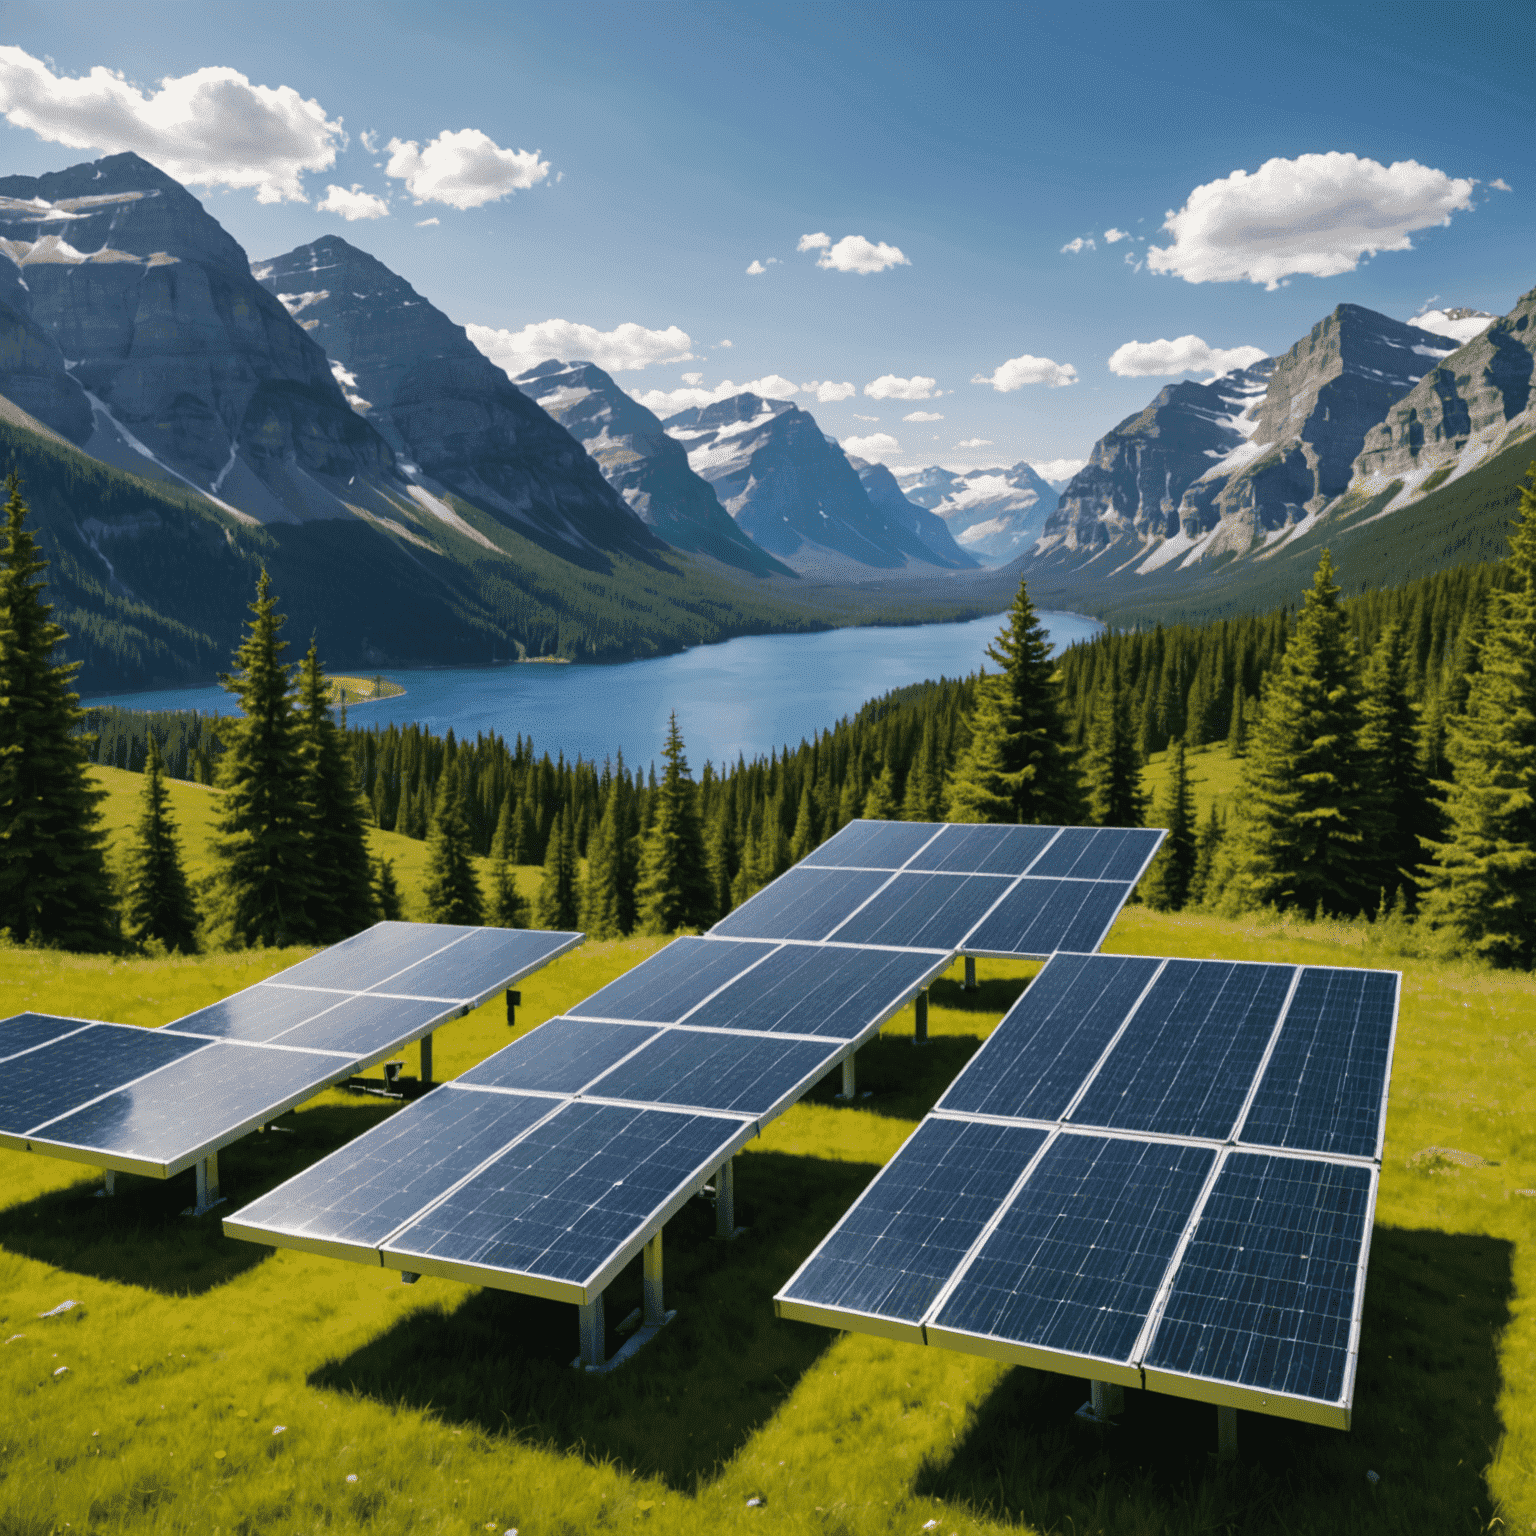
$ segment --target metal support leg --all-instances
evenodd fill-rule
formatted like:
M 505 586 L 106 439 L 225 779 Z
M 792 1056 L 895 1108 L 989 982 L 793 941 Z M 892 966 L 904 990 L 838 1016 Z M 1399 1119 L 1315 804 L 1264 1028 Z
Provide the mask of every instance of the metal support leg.
M 428 1033 L 421 1038 L 420 1045 L 420 1080 L 424 1086 L 431 1084 L 433 1077 L 433 1033 Z
M 579 1306 L 580 1353 L 576 1365 L 587 1370 L 600 1369 L 605 1365 L 605 1322 L 603 1293 L 599 1293 L 592 1302 Z
M 1103 1427 L 1113 1425 L 1114 1417 L 1124 1410 L 1124 1388 L 1118 1384 L 1093 1379 L 1090 1383 L 1090 1399 L 1077 1410 L 1077 1418 L 1086 1423 Z
M 839 1097 L 844 1100 L 851 1101 L 856 1097 L 856 1052 L 852 1052 L 842 1061 L 842 1091 Z
M 1237 1408 L 1230 1406 L 1217 1406 L 1218 1459 L 1224 1461 L 1235 1459 L 1237 1452 Z
M 746 1229 L 736 1227 L 734 1208 L 734 1159 L 728 1159 L 717 1172 L 714 1180 L 716 1213 L 716 1239 L 722 1241 L 731 1241 Z
M 965 956 L 964 991 L 976 991 L 978 986 L 976 976 L 976 962 L 974 957 Z
M 663 1294 L 663 1232 L 659 1228 L 643 1250 L 643 1307 L 641 1327 L 656 1328 L 664 1325 L 666 1318 Z
M 219 1191 L 218 1156 L 214 1152 L 198 1162 L 195 1167 L 197 1197 L 196 1204 L 187 1214 L 200 1216 L 223 1202 Z
M 914 1044 L 921 1045 L 927 1043 L 928 1035 L 929 994 L 926 989 L 915 998 L 915 1023 Z
M 508 989 L 505 994 L 506 1002 L 507 1024 L 509 1028 L 514 1028 L 516 1023 L 515 1014 L 515 1008 L 521 1004 L 520 990 Z
M 103 1171 L 103 1188 L 97 1192 L 97 1198 L 107 1198 L 115 1195 L 115 1171 L 108 1169 Z

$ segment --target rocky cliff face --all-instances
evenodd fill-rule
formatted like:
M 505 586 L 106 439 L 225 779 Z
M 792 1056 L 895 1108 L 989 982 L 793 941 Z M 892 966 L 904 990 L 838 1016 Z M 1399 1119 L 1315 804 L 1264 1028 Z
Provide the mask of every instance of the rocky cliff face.
M 1043 531 L 1047 519 L 1059 503 L 1059 494 L 1024 461 L 1009 468 L 996 468 L 957 474 L 937 466 L 906 472 L 897 477 L 907 499 L 932 510 L 945 524 L 959 546 L 983 565 L 1000 566 L 1028 552 Z
M 575 439 L 472 344 L 463 330 L 379 261 L 335 235 L 253 265 L 255 280 L 318 345 L 358 418 L 367 420 L 392 447 L 417 496 L 438 499 L 445 488 L 565 558 L 583 559 L 618 550 L 646 558 L 661 547 Z
M 792 404 L 747 394 L 677 414 L 662 424 L 686 451 L 691 469 L 712 485 L 721 503 L 753 541 L 797 570 L 831 578 L 860 575 L 860 568 L 895 570 L 914 565 L 931 568 L 941 561 L 908 525 L 898 524 L 874 506 L 843 451 L 823 435 L 814 418 Z
M 1095 444 L 1087 464 L 1067 485 L 1054 512 L 1048 516 L 1033 557 L 1071 563 L 1097 557 L 1114 546 L 1128 556 L 1179 534 L 1179 506 L 1186 490 L 1217 461 L 1246 449 L 1257 427 L 1257 419 L 1275 363 L 1270 358 L 1204 384 L 1183 381 L 1164 387 L 1145 409 L 1123 421 Z
M 705 554 L 755 575 L 794 574 L 743 533 L 721 505 L 712 487 L 690 468 L 684 447 L 668 435 L 659 418 L 620 388 L 609 375 L 588 361 L 568 363 L 550 360 L 517 376 L 514 383 L 580 442 L 630 509 L 659 537 L 674 547 Z
M 856 471 L 872 504 L 895 523 L 908 525 L 939 563 L 954 568 L 971 568 L 983 563 L 962 549 L 945 520 L 905 495 L 896 476 L 883 464 L 868 462 L 849 454 L 849 461 Z
M 1394 509 L 1474 468 L 1485 459 L 1536 433 L 1536 294 L 1535 288 L 1522 297 L 1507 316 L 1494 320 L 1433 368 L 1372 427 L 1354 464 L 1349 493 L 1351 499 L 1375 497 L 1395 481 L 1401 484 L 1388 506 Z M 1464 312 L 1449 311 L 1452 320 Z
M 392 479 L 392 455 L 376 432 L 348 408 L 322 351 L 251 277 L 243 250 L 182 186 L 134 154 L 121 154 L 45 176 L 0 179 L 0 251 L 11 286 L 7 327 L 11 340 L 31 339 L 0 361 L 0 393 L 16 392 L 38 418 L 107 463 L 191 487 L 260 522 L 351 516 L 342 502 L 351 483 Z M 51 340 L 76 394 L 59 380 L 40 338 Z

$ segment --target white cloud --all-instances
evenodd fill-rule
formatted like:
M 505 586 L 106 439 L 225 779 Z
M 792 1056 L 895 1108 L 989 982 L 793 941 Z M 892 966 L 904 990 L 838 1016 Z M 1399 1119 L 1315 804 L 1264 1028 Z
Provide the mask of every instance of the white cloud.
M 904 422 L 933 422 L 945 419 L 942 414 L 928 411 L 918 410 L 909 413 L 902 418 Z
M 440 219 L 435 216 L 415 222 L 417 227 L 431 227 L 440 225 Z
M 1145 343 L 1130 341 L 1118 347 L 1108 360 L 1110 371 L 1122 377 L 1144 377 L 1182 374 L 1188 372 L 1218 375 L 1250 366 L 1269 355 L 1262 349 L 1251 345 L 1225 349 L 1214 348 L 1197 336 L 1188 334 L 1171 341 L 1166 339 Z
M 855 419 L 863 422 L 872 423 L 876 423 L 881 419 L 877 416 L 871 416 L 858 413 L 853 413 Z
M 363 191 L 360 184 L 353 184 L 350 190 L 334 185 L 327 185 L 326 195 L 316 206 L 318 212 L 338 214 L 349 222 L 366 219 L 373 219 L 389 216 L 388 202 L 383 198 Z
M 1061 247 L 1060 254 L 1078 254 L 1085 250 L 1096 250 L 1096 242 L 1090 237 L 1076 237 Z
M 547 359 L 590 361 L 610 372 L 642 369 L 653 364 L 689 361 L 692 357 L 690 337 L 675 325 L 662 330 L 651 330 L 632 322 L 622 324 L 607 332 L 558 318 L 530 324 L 517 332 L 470 323 L 465 328 L 470 341 L 512 377 Z
M 1491 325 L 1496 317 L 1489 315 L 1476 315 L 1459 318 L 1453 318 L 1443 310 L 1428 309 L 1412 317 L 1410 324 L 1463 344 L 1479 335 Z
M 1030 467 L 1044 479 L 1050 482 L 1058 482 L 1068 480 L 1084 467 L 1087 461 L 1081 458 L 1059 458 L 1047 461 L 1030 461 Z
M 746 275 L 764 275 L 767 269 L 760 260 L 754 259 L 746 270 Z
M 876 273 L 901 265 L 910 265 L 909 259 L 897 248 L 884 242 L 874 243 L 860 235 L 849 235 L 824 249 L 816 264 L 820 268 L 864 275 Z M 825 236 L 804 236 L 798 249 L 810 249 L 806 242 L 810 240 L 826 240 Z
M 876 433 L 866 436 L 851 436 L 840 440 L 840 445 L 846 453 L 863 459 L 881 462 L 892 456 L 901 456 L 899 441 L 888 433 Z
M 803 253 L 813 250 L 824 250 L 829 248 L 832 243 L 830 236 L 824 232 L 801 235 L 797 247 L 797 252 Z
M 359 135 L 359 140 L 366 152 L 370 154 L 375 154 L 379 153 L 378 134 L 376 130 L 363 130 Z
M 1113 244 L 1131 237 L 1130 233 L 1116 228 L 1110 228 L 1104 232 L 1103 238 L 1107 244 Z
M 1138 272 L 1142 270 L 1143 262 L 1134 251 L 1127 251 L 1124 256 L 1124 261 L 1126 265 L 1130 266 L 1133 272 Z
M 729 339 L 722 339 L 717 345 L 718 348 L 724 348 L 728 349 L 733 347 L 733 342 Z
M 475 208 L 531 187 L 546 178 L 551 166 L 534 152 L 500 148 L 482 131 L 468 128 L 458 131 L 443 131 L 422 150 L 415 141 L 389 140 L 387 176 L 405 181 L 406 190 L 419 202 L 439 202 L 460 210 Z
M 702 372 L 689 372 L 681 375 L 684 384 L 691 386 L 697 386 L 701 384 L 704 376 Z
M 1057 363 L 1053 360 L 1025 354 L 1006 361 L 997 367 L 991 375 L 978 374 L 970 381 L 974 384 L 987 384 L 999 392 L 1010 392 L 1025 386 L 1042 383 L 1054 388 L 1077 384 L 1078 378 L 1074 365 Z
M 785 400 L 800 392 L 794 382 L 775 373 L 738 384 L 727 380 L 713 387 L 704 387 L 698 384 L 683 388 L 667 391 L 657 389 L 630 392 L 637 402 L 664 418 L 689 408 L 699 408 L 745 393 L 751 393 L 767 399 Z
M 848 399 L 856 394 L 856 387 L 850 382 L 841 382 L 827 381 L 814 381 L 802 385 L 802 389 L 805 393 L 814 395 L 818 403 L 831 403 Z
M 1289 275 L 1334 276 L 1355 270 L 1364 255 L 1411 249 L 1410 232 L 1436 225 L 1449 225 L 1452 212 L 1470 208 L 1475 183 L 1408 160 L 1385 166 L 1374 160 L 1336 151 L 1267 161 L 1252 175 L 1239 168 L 1226 178 L 1194 188 L 1181 211 L 1169 211 L 1162 228 L 1174 238 L 1168 247 L 1149 246 L 1147 261 L 1153 271 L 1176 275 L 1192 283 L 1247 280 L 1275 290 Z
M 918 375 L 905 379 L 888 373 L 868 383 L 862 389 L 865 396 L 876 399 L 923 400 L 934 398 L 936 394 L 936 379 Z
M 231 67 L 207 67 L 180 77 L 164 77 L 150 93 L 101 65 L 82 78 L 61 77 L 17 46 L 0 46 L 0 113 L 13 125 L 70 148 L 139 153 L 181 183 L 256 189 L 258 202 L 307 201 L 302 185 L 303 174 L 332 168 L 338 144 L 347 142 L 340 120 L 330 121 L 318 101 L 304 99 L 293 88 L 257 86 Z
M 1492 180 L 1489 184 L 1490 188 L 1506 192 L 1512 192 L 1512 187 L 1501 177 Z
M 976 437 L 958 441 L 955 446 L 958 448 L 978 448 L 984 446 L 992 446 L 992 440 Z

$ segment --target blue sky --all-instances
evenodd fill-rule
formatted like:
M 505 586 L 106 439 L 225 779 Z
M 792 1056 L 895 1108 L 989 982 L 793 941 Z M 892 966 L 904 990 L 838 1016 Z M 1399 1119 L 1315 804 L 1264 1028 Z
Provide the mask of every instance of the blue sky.
M 965 4 L 162 4 L 153 8 L 12 0 L 0 55 L 3 173 L 35 174 L 132 146 L 185 180 L 255 259 L 335 231 L 382 259 L 513 367 L 542 355 L 594 355 L 628 389 L 665 410 L 733 385 L 777 380 L 832 433 L 895 465 L 1069 464 L 1171 379 L 1290 346 L 1341 301 L 1407 319 L 1431 302 L 1503 312 L 1536 281 L 1536 141 L 1531 112 L 1536 10 L 1527 0 L 1458 9 L 1348 4 L 969 5 Z M 1202 347 L 1120 349 L 1189 336 Z

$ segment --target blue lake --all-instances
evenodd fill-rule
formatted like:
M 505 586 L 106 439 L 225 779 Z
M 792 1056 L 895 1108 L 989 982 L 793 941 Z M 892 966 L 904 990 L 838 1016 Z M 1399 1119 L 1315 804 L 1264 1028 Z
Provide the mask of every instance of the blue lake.
M 451 727 L 461 740 L 481 732 L 531 736 L 537 750 L 600 762 L 620 750 L 631 767 L 659 759 L 669 714 L 675 710 L 693 769 L 752 757 L 807 739 L 888 690 L 930 678 L 966 676 L 987 665 L 985 647 L 1000 632 L 1003 614 L 959 624 L 845 628 L 811 634 L 746 637 L 669 656 L 615 666 L 528 664 L 456 669 L 388 669 L 384 675 L 406 688 L 404 696 L 350 707 L 350 724 L 418 723 L 440 735 Z M 232 697 L 218 687 L 153 691 L 85 700 L 133 709 L 237 713 Z M 1075 614 L 1044 612 L 1040 616 L 1058 650 L 1101 630 L 1098 621 Z

